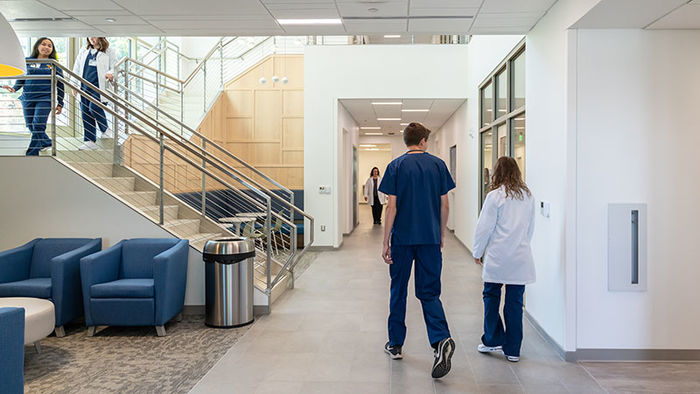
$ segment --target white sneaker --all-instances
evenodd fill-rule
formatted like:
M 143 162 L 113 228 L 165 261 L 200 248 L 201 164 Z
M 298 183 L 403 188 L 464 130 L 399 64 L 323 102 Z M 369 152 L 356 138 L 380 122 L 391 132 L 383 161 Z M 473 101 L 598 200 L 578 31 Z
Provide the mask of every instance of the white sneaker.
M 519 357 L 517 356 L 508 356 L 506 355 L 507 360 L 511 362 L 517 362 L 519 361 Z
M 91 141 L 87 141 L 78 148 L 80 150 L 96 150 L 99 148 L 97 144 L 96 143 Z
M 479 344 L 477 350 L 481 353 L 486 353 L 502 351 L 502 346 L 490 347 L 483 344 Z
M 105 132 L 102 133 L 101 138 L 110 139 L 114 138 L 113 132 L 112 130 L 108 128 Z

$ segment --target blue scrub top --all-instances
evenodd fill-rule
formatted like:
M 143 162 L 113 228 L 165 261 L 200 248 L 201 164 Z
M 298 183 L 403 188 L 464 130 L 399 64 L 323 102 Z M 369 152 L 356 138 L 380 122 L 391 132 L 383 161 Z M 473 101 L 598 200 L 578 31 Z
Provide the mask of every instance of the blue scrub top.
M 83 71 L 83 79 L 93 84 L 94 86 L 99 87 L 98 74 L 96 64 L 96 60 L 98 52 L 93 53 L 89 50 L 85 60 Z M 82 90 L 91 93 L 93 96 L 97 94 L 95 91 L 83 83 L 81 85 Z
M 443 160 L 427 153 L 406 153 L 392 161 L 386 168 L 379 190 L 383 193 L 396 196 L 397 202 L 397 212 L 392 231 L 392 245 L 431 245 L 440 244 L 441 240 L 440 218 L 441 204 L 441 198 L 456 186 Z

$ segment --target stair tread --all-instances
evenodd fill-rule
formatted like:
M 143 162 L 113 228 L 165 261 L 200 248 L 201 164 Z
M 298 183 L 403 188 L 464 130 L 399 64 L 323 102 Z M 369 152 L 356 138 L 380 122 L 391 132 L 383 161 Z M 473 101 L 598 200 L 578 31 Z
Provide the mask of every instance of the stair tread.
M 176 219 L 172 220 L 168 220 L 164 225 L 166 227 L 170 227 L 189 223 L 200 222 L 200 219 Z

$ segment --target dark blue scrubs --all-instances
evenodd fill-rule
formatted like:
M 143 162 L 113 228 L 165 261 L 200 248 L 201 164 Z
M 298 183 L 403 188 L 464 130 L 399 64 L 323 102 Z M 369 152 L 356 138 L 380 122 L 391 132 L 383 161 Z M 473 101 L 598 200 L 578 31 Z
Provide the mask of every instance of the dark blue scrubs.
M 52 109 L 51 96 L 51 79 L 42 79 L 40 80 L 17 80 L 13 88 L 17 91 L 23 88 L 23 93 L 19 98 L 22 104 L 25 123 L 31 134 L 31 138 L 29 146 L 26 152 L 26 156 L 37 156 L 42 148 L 48 147 L 52 145 L 52 141 L 46 133 L 47 120 Z M 52 66 L 48 63 L 27 63 L 27 75 L 50 75 Z M 64 90 L 64 84 L 57 81 L 57 106 L 63 106 Z M 60 68 L 56 68 L 56 74 L 62 77 L 62 72 Z
M 107 131 L 107 125 L 106 116 L 104 110 L 84 96 L 81 96 L 81 107 L 84 132 L 84 141 L 91 141 L 96 142 L 96 130 L 98 125 L 102 132 Z M 96 87 L 99 87 L 99 83 L 97 69 L 96 65 L 98 52 L 92 53 L 88 50 L 83 70 L 83 79 L 89 82 Z M 85 84 L 81 82 L 81 90 L 85 92 L 98 101 L 100 100 L 100 94 Z
M 405 321 L 407 289 L 412 267 L 415 260 L 415 292 L 422 305 L 424 318 L 430 343 L 434 345 L 441 340 L 451 336 L 440 299 L 441 287 L 440 279 L 442 266 L 440 217 L 442 196 L 455 187 L 454 183 L 444 162 L 440 159 L 427 153 L 407 153 L 393 160 L 388 166 L 379 189 L 383 193 L 396 196 L 397 210 L 392 230 L 391 241 L 391 252 L 393 262 L 390 266 L 391 288 L 388 328 L 389 341 L 391 345 L 403 345 L 406 335 Z

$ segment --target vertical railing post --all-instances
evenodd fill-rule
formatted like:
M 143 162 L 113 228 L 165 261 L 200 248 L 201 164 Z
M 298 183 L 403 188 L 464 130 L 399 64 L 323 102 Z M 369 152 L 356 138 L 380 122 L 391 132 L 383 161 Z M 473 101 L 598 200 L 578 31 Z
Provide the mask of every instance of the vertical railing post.
M 184 124 L 184 90 L 185 86 L 184 83 L 180 82 L 180 122 L 181 124 L 180 126 L 181 136 L 184 132 L 183 126 Z
M 223 64 L 224 60 L 223 55 L 223 37 L 219 42 L 220 62 L 220 86 L 222 91 L 224 87 L 224 68 Z
M 162 132 L 159 132 L 159 152 L 160 150 L 159 159 L 159 224 L 162 225 L 164 224 L 164 136 Z
M 56 65 L 52 63 L 51 68 L 51 89 L 50 110 L 52 122 L 51 131 L 52 146 L 51 155 L 56 156 L 57 143 L 56 134 L 56 109 L 57 101 L 56 90 L 57 86 L 56 75 Z
M 130 69 L 128 65 L 129 61 L 128 58 L 124 63 L 123 68 L 124 66 L 125 74 L 125 93 L 124 97 L 127 102 L 131 101 L 130 100 L 129 98 L 130 94 L 130 78 L 129 71 Z M 125 130 L 125 135 L 129 135 L 129 126 L 126 122 L 124 126 Z M 128 112 L 125 112 L 125 119 L 129 121 L 129 116 Z
M 120 122 L 117 116 L 114 116 L 113 119 L 113 158 L 113 164 L 116 165 L 120 164 L 118 143 L 119 139 L 119 128 Z M 115 96 L 118 96 L 118 90 L 119 74 L 126 75 L 124 68 L 126 61 L 121 66 L 122 70 L 115 70 L 114 78 L 115 78 L 113 86 L 114 90 Z M 119 111 L 115 105 L 115 112 L 118 113 Z M 124 111 L 125 115 L 126 117 L 126 111 Z M 125 110 L 127 107 L 125 105 Z
M 160 74 L 156 72 L 155 75 L 155 87 L 156 93 L 155 102 L 156 108 L 159 109 L 159 104 L 160 84 Z M 159 111 L 157 110 L 155 112 L 155 118 L 158 119 L 159 117 Z
M 272 289 L 271 286 L 272 281 L 271 264 L 272 247 L 271 230 L 271 198 L 267 196 L 266 212 L 266 216 L 264 228 L 265 233 L 266 245 L 266 270 L 267 278 L 266 276 L 268 295 L 271 296 Z
M 207 66 L 207 61 L 208 60 L 204 59 L 204 64 L 202 69 L 203 71 L 203 111 L 205 114 L 207 109 L 206 90 L 207 75 L 207 71 L 206 64 Z
M 206 216 L 206 173 L 202 171 L 202 182 L 201 205 L 201 212 L 202 216 Z M 202 167 L 206 169 L 206 140 L 202 140 L 202 152 L 204 157 L 202 159 Z

